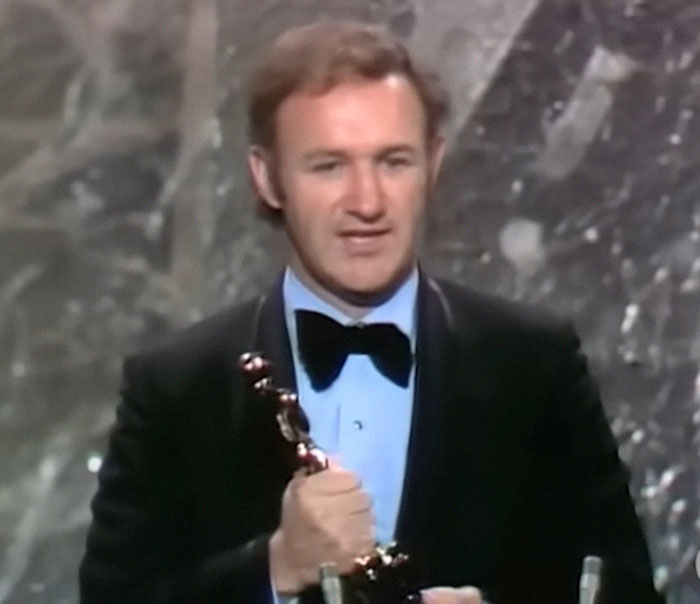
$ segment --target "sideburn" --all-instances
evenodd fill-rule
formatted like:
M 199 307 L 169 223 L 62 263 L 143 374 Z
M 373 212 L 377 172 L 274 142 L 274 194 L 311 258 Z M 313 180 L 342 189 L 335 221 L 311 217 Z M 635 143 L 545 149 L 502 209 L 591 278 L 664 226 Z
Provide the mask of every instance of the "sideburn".
M 282 187 L 278 163 L 273 152 L 269 156 L 269 161 L 268 172 L 270 181 L 270 185 L 276 198 L 283 203 L 286 199 L 286 196 Z

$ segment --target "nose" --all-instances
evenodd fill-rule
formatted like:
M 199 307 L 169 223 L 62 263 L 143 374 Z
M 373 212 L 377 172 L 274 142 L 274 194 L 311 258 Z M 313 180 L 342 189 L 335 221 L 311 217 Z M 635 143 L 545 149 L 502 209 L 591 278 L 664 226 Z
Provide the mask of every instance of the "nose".
M 386 211 L 386 198 L 378 168 L 373 165 L 357 165 L 351 171 L 346 204 L 346 208 L 349 213 L 366 222 L 374 221 L 381 217 Z

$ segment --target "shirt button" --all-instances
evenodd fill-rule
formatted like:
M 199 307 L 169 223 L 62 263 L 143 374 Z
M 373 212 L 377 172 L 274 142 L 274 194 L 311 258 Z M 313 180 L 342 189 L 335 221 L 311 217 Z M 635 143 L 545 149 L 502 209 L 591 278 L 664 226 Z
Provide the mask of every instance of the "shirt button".
M 353 426 L 356 430 L 361 431 L 363 428 L 364 427 L 362 422 L 360 420 L 356 420 L 354 421 L 353 422 Z

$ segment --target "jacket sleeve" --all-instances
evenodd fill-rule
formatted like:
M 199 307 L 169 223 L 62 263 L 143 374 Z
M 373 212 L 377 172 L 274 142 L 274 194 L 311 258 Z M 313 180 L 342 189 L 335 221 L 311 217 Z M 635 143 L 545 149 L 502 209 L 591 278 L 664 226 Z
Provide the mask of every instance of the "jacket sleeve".
M 182 503 L 177 464 L 172 461 L 178 447 L 168 421 L 173 413 L 165 401 L 149 393 L 149 376 L 137 356 L 125 361 L 121 403 L 117 410 L 117 419 L 110 436 L 108 451 L 98 475 L 98 490 L 92 502 L 93 520 L 88 532 L 86 548 L 79 575 L 81 604 L 161 604 L 197 602 L 268 602 L 271 598 L 268 559 L 268 535 L 263 535 L 238 547 L 188 565 L 183 565 L 183 545 L 179 525 L 188 521 Z
M 659 604 L 664 601 L 654 591 L 649 554 L 628 488 L 628 473 L 618 456 L 617 443 L 608 425 L 596 386 L 579 347 L 579 340 L 571 325 L 547 321 L 544 331 L 537 324 L 537 341 L 526 344 L 532 358 L 525 360 L 521 382 L 530 384 L 527 389 L 537 412 L 532 431 L 524 431 L 528 441 L 517 448 L 525 460 L 525 478 L 512 525 L 508 525 L 507 547 L 501 547 L 503 562 L 494 578 L 484 584 L 488 600 L 496 604 L 523 604 L 530 602 L 574 603 L 579 601 L 579 579 L 584 558 L 591 555 L 599 556 L 603 563 L 601 586 L 597 604 Z
M 600 400 L 597 387 L 588 369 L 586 359 L 579 349 L 579 340 L 571 325 L 567 325 L 554 382 L 553 408 L 549 416 L 555 424 L 548 426 L 553 436 L 552 447 L 555 455 L 565 464 L 566 472 L 570 477 L 581 534 L 580 556 L 597 555 L 603 560 L 602 588 L 599 604 L 623 604 L 629 602 L 640 604 L 657 604 L 663 601 L 653 588 L 651 565 L 645 539 L 629 491 L 629 473 L 619 458 L 616 441 L 611 431 Z

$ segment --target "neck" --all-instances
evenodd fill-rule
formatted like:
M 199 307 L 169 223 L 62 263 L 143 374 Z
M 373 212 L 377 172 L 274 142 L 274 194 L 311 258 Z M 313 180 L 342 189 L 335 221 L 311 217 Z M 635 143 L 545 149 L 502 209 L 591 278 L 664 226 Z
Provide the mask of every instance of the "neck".
M 339 292 L 333 291 L 324 286 L 310 275 L 296 255 L 294 255 L 289 263 L 289 267 L 297 278 L 310 290 L 326 302 L 330 304 L 354 320 L 360 320 L 372 310 L 390 298 L 404 282 L 413 269 L 415 265 L 407 272 L 405 276 L 392 286 L 381 292 L 368 294 L 346 291 Z

